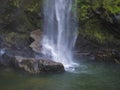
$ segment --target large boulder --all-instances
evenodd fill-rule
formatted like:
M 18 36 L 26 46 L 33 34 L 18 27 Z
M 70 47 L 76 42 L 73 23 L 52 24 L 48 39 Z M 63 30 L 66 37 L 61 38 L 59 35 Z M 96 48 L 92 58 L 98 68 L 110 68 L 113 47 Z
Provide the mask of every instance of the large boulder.
M 14 61 L 13 64 L 15 67 L 15 68 L 20 69 L 23 71 L 30 72 L 28 73 L 33 73 L 37 74 L 38 73 L 53 72 L 64 72 L 65 70 L 64 71 L 64 66 L 60 63 L 49 60 L 40 59 L 30 58 L 25 58 L 20 56 L 16 56 Z
M 40 53 L 41 51 L 41 46 L 40 41 L 41 43 L 42 34 L 40 30 L 38 30 L 40 29 L 36 30 L 32 32 L 31 31 L 30 37 L 34 39 L 34 40 L 31 44 L 30 46 L 34 52 Z

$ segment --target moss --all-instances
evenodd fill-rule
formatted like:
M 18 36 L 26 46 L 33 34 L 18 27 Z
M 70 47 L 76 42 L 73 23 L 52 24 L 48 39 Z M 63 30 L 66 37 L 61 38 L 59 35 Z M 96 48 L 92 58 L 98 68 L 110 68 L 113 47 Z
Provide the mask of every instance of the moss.
M 99 13 L 101 17 L 102 17 L 106 20 L 111 22 L 111 19 L 114 15 L 119 14 L 120 10 L 120 0 L 75 0 L 77 4 L 77 9 L 78 7 L 77 11 L 79 15 L 77 16 L 79 16 L 79 20 L 81 21 L 85 20 L 89 18 L 91 18 L 92 14 L 94 18 L 94 15 L 95 17 L 94 13 Z
M 4 1 L 1 3 L 6 3 L 1 7 L 0 8 L 2 12 L 0 16 L 0 21 L 4 24 L 2 25 L 6 25 L 4 26 L 10 29 L 9 30 L 11 29 L 11 26 L 15 28 L 13 29 L 16 29 L 16 31 L 18 30 L 19 32 L 23 32 L 25 31 L 34 29 L 42 27 L 41 26 L 41 19 L 39 15 L 39 13 L 41 13 L 42 0 L 7 0 L 9 1 Z M 13 26 L 11 25 L 12 23 L 13 25 Z M 25 13 L 28 12 L 30 13 Z
M 12 5 L 18 8 L 20 8 L 21 0 L 12 0 L 14 1 L 10 4 L 14 4 Z
M 105 42 L 105 39 L 106 37 L 103 33 L 99 32 L 94 32 L 93 36 L 94 34 L 94 36 L 97 40 L 98 41 L 101 43 Z
M 104 26 L 99 19 L 95 18 L 91 18 L 93 19 L 88 20 L 84 25 L 82 29 L 84 30 L 79 30 L 79 34 L 83 36 L 88 38 L 89 39 L 98 43 L 99 44 L 104 44 L 109 42 L 113 43 L 111 42 L 114 42 L 115 39 L 113 35 L 111 34 L 105 29 L 108 29 L 104 27 Z
M 15 38 L 16 33 L 15 32 L 11 32 L 10 34 L 9 32 L 5 38 L 5 41 L 8 43 L 12 43 L 13 41 L 14 36 Z
M 7 45 L 9 47 L 20 47 L 29 46 L 29 33 L 28 35 L 26 34 L 22 34 L 14 32 L 11 32 L 7 34 L 4 34 L 4 41 Z
M 40 9 L 42 5 L 42 0 L 10 0 L 9 2 L 11 6 L 13 6 L 17 8 L 19 8 L 33 12 L 38 12 Z
M 25 12 L 25 15 L 26 15 L 28 22 L 35 26 L 34 27 L 40 28 L 42 24 L 41 24 L 42 23 L 42 19 L 40 15 L 41 15 L 41 13 L 38 14 L 39 13 L 27 11 Z M 40 15 L 39 14 L 40 14 Z

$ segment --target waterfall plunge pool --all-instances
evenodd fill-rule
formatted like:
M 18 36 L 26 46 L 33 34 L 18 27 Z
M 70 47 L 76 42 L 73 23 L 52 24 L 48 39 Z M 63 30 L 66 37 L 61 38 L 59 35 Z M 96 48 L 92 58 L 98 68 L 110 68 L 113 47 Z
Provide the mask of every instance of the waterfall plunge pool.
M 81 59 L 83 60 L 79 60 L 79 62 L 78 62 L 80 66 L 76 68 L 75 72 L 67 72 L 60 74 L 50 74 L 32 75 L 25 74 L 18 72 L 17 72 L 11 69 L 1 69 L 0 72 L 0 90 L 120 90 L 120 66 L 116 64 L 99 62 L 94 62 L 88 59 Z

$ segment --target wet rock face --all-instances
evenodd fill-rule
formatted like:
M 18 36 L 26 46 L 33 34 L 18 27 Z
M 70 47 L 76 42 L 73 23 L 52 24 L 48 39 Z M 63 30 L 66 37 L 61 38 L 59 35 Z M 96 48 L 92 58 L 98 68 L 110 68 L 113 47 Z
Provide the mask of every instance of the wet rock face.
M 39 53 L 41 53 L 41 46 L 40 42 L 42 37 L 42 34 L 40 30 L 38 29 L 39 30 L 32 31 L 30 35 L 30 37 L 34 39 L 34 40 L 31 44 L 30 46 L 34 52 Z
M 30 50 L 28 46 L 31 42 L 29 40 L 29 33 L 33 30 L 37 28 L 41 28 L 42 16 L 41 7 L 42 7 L 41 3 L 42 5 L 42 0 L 0 0 L 0 48 L 4 48 L 6 47 L 10 49 L 19 49 L 19 48 L 23 50 L 25 46 L 27 49 L 28 47 L 28 52 Z
M 65 70 L 64 71 L 64 66 L 60 63 L 49 60 L 38 59 L 32 58 L 26 58 L 19 56 L 14 57 L 16 58 L 13 63 L 14 67 L 18 69 L 22 69 L 20 70 L 28 72 L 30 73 L 34 73 L 37 74 L 38 73 L 53 72 L 64 72 Z
M 12 60 L 16 59 L 15 58 L 10 56 L 5 53 L 2 55 L 0 55 L 0 66 L 4 66 L 2 67 L 6 66 L 7 67 L 11 66 Z
M 20 56 L 12 56 L 8 55 L 5 53 L 1 56 L 0 57 L 0 67 L 9 67 L 7 68 L 12 67 L 14 69 L 16 69 L 22 71 L 27 72 L 31 74 L 35 74 L 46 73 L 58 73 L 66 71 L 64 70 L 64 66 L 60 63 L 52 61 L 53 60 L 41 59 L 31 58 L 27 58 Z
M 96 52 L 95 55 L 95 60 L 100 61 L 110 62 L 114 62 L 120 64 L 120 53 L 116 50 L 108 49 L 104 49 L 106 50 L 101 50 Z

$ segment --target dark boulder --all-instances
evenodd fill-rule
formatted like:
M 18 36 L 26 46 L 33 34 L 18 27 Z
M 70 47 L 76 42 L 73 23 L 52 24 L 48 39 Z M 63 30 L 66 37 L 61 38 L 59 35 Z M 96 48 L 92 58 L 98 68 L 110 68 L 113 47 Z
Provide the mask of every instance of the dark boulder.
M 60 63 L 49 60 L 38 59 L 32 58 L 25 58 L 20 56 L 16 56 L 13 64 L 15 68 L 20 69 L 23 71 L 25 71 L 31 73 L 35 73 L 35 74 L 40 73 L 44 73 L 47 72 L 45 73 L 50 72 L 64 72 L 65 70 L 64 71 L 64 66 Z
M 16 57 L 8 55 L 6 53 L 1 56 L 0 57 L 0 67 L 11 67 L 15 69 L 19 69 L 18 70 L 27 72 L 31 74 L 47 73 L 51 72 L 52 73 L 58 73 L 66 71 L 64 70 L 64 66 L 60 63 L 50 60 L 41 59 L 29 58 L 25 58 L 21 56 L 14 56 Z
M 1 55 L 0 56 L 0 66 L 7 67 L 11 66 L 11 61 L 15 59 L 14 57 L 10 56 L 5 53 Z

